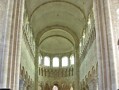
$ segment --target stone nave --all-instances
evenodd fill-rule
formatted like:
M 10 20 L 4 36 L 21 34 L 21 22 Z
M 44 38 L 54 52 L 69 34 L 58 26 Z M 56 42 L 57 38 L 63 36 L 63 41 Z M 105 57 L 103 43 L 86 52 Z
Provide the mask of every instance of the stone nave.
M 0 0 L 0 89 L 2 90 L 6 88 L 13 90 L 118 90 L 119 88 L 119 26 L 119 0 Z

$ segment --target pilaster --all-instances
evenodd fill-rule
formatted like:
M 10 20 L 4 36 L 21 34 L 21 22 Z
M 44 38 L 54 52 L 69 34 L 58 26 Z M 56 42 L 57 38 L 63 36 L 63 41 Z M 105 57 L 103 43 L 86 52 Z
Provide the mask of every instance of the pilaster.
M 79 85 L 80 77 L 79 73 L 80 74 L 79 70 L 80 66 L 79 61 L 79 49 L 77 48 L 76 47 L 75 58 L 74 71 L 75 86 L 74 89 L 77 90 L 79 90 Z
M 38 79 L 39 73 L 38 75 L 39 70 L 38 57 L 38 46 L 36 45 L 35 60 L 35 90 L 38 90 Z M 44 57 L 43 58 L 44 60 Z
M 19 90 L 23 90 L 24 88 L 24 82 L 25 84 L 24 80 L 20 79 L 19 82 Z
M 11 20 L 13 9 L 13 0 L 11 0 L 11 2 L 7 0 L 0 0 L 0 33 L 1 31 L 0 36 L 0 87 L 2 88 L 6 88 L 7 86 L 7 72 L 8 70 L 7 71 L 8 61 L 9 49 L 10 35 Z
M 99 80 L 98 78 L 99 88 L 97 89 L 102 90 L 117 90 L 116 77 L 116 70 L 115 66 L 116 62 L 115 61 L 114 50 L 113 45 L 114 47 L 113 36 L 113 31 L 111 19 L 110 4 L 110 0 L 94 0 L 94 13 L 96 29 L 96 37 L 97 51 L 98 67 L 98 76 Z
M 0 64 L 0 87 L 3 88 L 11 88 L 13 90 L 18 90 L 19 88 L 19 83 L 20 67 L 20 62 L 21 46 L 21 42 L 22 30 L 23 14 L 24 0 L 1 0 L 0 3 L 1 4 L 2 2 L 3 6 L 2 5 L 3 10 L 7 13 L 3 13 L 4 15 L 3 14 L 4 21 L 2 22 L 0 21 L 3 25 L 2 27 L 0 26 L 2 28 L 1 30 L 2 34 L 2 38 L 0 38 L 1 39 L 0 42 L 0 54 L 1 52 L 0 57 L 1 57 L 0 62 L 1 66 Z M 0 13 L 2 13 L 1 10 Z

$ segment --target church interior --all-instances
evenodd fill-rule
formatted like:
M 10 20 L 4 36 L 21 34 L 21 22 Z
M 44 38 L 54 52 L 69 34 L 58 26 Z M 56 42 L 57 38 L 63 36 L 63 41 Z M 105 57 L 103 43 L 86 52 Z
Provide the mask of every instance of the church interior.
M 0 90 L 6 89 L 15 90 L 119 90 L 119 28 L 119 0 L 0 0 Z

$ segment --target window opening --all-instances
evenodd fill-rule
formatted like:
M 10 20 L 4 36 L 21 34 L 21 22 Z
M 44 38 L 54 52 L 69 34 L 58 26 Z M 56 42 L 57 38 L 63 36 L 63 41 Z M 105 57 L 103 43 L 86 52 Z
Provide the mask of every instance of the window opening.
M 62 58 L 62 66 L 68 66 L 68 56 L 67 58 L 66 56 Z
M 45 56 L 44 59 L 44 65 L 46 66 L 50 66 L 50 58 L 47 56 Z
M 53 60 L 53 67 L 59 67 L 59 58 L 58 57 L 54 57 Z
M 58 87 L 55 85 L 54 85 L 52 90 L 58 90 Z

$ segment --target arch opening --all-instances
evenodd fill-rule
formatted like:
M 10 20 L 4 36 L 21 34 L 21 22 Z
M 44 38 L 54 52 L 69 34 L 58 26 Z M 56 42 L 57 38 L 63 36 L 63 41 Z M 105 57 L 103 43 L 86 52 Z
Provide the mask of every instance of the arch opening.
M 59 90 L 58 87 L 57 83 L 56 85 L 55 83 L 52 89 L 53 90 Z

